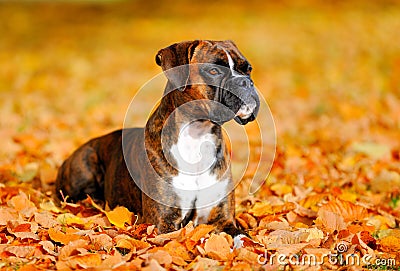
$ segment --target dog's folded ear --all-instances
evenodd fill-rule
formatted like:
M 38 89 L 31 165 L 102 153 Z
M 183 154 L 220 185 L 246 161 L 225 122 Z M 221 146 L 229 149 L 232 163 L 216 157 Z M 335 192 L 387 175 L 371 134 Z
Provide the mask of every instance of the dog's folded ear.
M 167 77 L 170 85 L 169 91 L 175 89 L 184 90 L 189 77 L 189 65 L 195 51 L 195 48 L 199 45 L 200 41 L 198 39 L 194 41 L 188 41 L 177 43 L 160 50 L 157 54 L 155 59 L 157 64 L 162 67 L 162 69 Z M 170 89 L 171 87 L 174 89 Z

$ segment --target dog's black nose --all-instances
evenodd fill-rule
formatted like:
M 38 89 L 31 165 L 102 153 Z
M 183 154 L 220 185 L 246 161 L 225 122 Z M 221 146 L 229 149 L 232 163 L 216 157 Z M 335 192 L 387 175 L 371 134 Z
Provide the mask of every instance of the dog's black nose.
M 242 87 L 246 89 L 248 89 L 252 88 L 254 84 L 252 80 L 249 77 L 245 76 L 241 76 L 233 79 L 234 82 L 233 83 L 240 87 Z

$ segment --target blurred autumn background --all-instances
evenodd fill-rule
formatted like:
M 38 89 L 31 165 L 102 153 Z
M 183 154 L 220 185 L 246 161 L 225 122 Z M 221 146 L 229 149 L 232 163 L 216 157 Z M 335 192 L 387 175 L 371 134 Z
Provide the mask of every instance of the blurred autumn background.
M 276 270 L 284 265 L 257 265 L 257 255 L 279 253 L 302 255 L 338 252 L 338 243 L 347 245 L 342 254 L 372 255 L 371 265 L 362 264 L 351 267 L 355 270 L 366 268 L 396 269 L 400 262 L 400 27 L 400 1 L 291 1 L 208 1 L 194 2 L 120 1 L 0 2 L 0 267 L 5 270 L 59 269 L 66 270 L 92 267 L 99 270 L 133 268 L 186 270 L 220 269 L 224 266 L 229 270 L 267 269 Z M 237 221 L 260 245 L 251 244 L 244 248 L 230 252 L 232 241 L 228 235 L 212 233 L 212 227 L 188 227 L 171 235 L 159 237 L 150 225 L 135 225 L 133 215 L 125 210 L 115 210 L 117 218 L 110 211 L 102 209 L 89 200 L 78 205 L 64 204 L 60 207 L 54 206 L 50 198 L 56 171 L 64 159 L 79 145 L 91 138 L 122 127 L 125 113 L 133 96 L 144 83 L 161 71 L 153 59 L 157 51 L 175 42 L 194 39 L 232 39 L 254 67 L 253 78 L 259 90 L 267 100 L 275 120 L 277 135 L 277 150 L 274 164 L 268 180 L 255 196 L 248 196 L 242 188 L 237 191 Z M 336 270 L 347 265 L 325 261 L 322 265 L 307 267 L 314 270 Z M 147 95 L 160 98 L 163 90 L 157 89 Z M 396 259 L 382 265 L 376 259 Z M 233 149 L 234 155 L 241 152 L 240 145 Z M 306 267 L 289 264 L 290 269 Z M 142 109 L 144 119 L 149 114 Z

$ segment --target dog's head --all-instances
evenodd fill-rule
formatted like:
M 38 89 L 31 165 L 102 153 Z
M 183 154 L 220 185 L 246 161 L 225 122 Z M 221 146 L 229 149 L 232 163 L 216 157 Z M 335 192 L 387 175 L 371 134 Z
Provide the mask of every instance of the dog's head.
M 232 117 L 238 123 L 243 125 L 254 120 L 258 113 L 260 102 L 252 80 L 250 77 L 252 69 L 251 65 L 238 49 L 232 41 L 221 41 L 198 40 L 194 41 L 188 41 L 174 44 L 159 51 L 156 57 L 156 63 L 161 66 L 168 79 L 168 91 L 175 90 L 184 91 L 188 89 L 188 86 L 201 85 L 207 86 L 200 88 L 190 88 L 190 90 L 195 89 L 196 98 L 202 98 L 214 101 L 221 104 L 231 112 Z

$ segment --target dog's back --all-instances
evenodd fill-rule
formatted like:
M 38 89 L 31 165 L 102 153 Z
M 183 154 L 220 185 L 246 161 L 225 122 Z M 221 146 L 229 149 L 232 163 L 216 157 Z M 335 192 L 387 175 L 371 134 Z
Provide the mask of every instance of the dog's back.
M 97 138 L 92 139 L 80 147 L 63 163 L 58 172 L 55 186 L 57 198 L 62 198 L 68 196 L 68 200 L 76 201 L 85 199 L 88 195 L 95 199 L 103 201 L 111 197 L 115 199 L 121 198 L 121 202 L 113 202 L 111 207 L 122 205 L 126 206 L 133 211 L 137 213 L 141 213 L 141 195 L 140 190 L 133 185 L 132 179 L 126 166 L 123 153 L 123 139 L 130 143 L 126 146 L 128 151 L 131 144 L 141 140 L 143 136 L 143 128 L 132 128 L 130 129 L 118 130 Z M 140 158 L 138 153 L 132 153 L 130 156 L 131 161 Z M 113 181 L 118 179 L 118 183 Z

